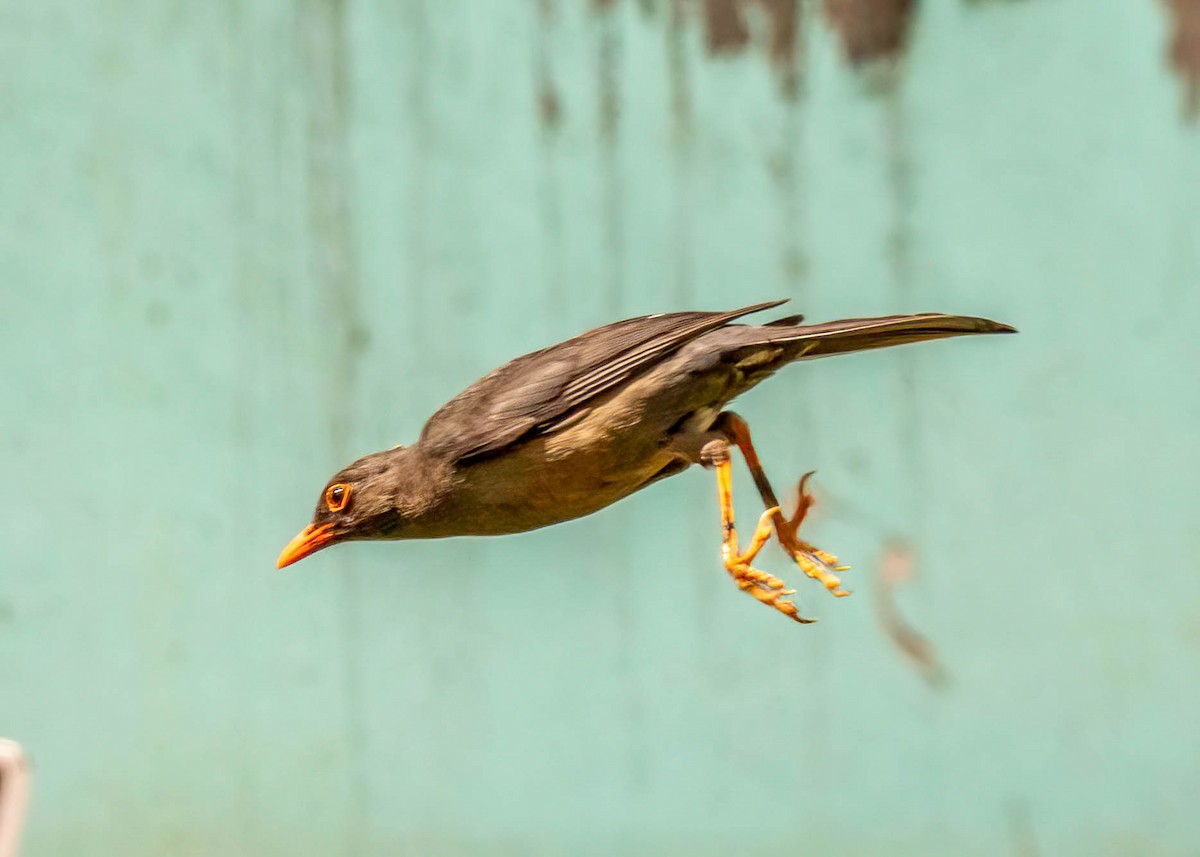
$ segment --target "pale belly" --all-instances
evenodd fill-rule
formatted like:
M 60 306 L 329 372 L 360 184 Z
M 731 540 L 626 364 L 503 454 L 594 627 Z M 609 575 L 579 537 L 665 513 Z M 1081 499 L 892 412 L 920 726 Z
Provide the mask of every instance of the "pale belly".
M 436 535 L 489 535 L 522 532 L 585 516 L 615 503 L 655 481 L 681 472 L 698 460 L 699 450 L 711 436 L 708 430 L 719 409 L 703 407 L 693 412 L 681 407 L 663 407 L 663 403 L 626 397 L 619 403 L 600 403 L 575 422 L 550 434 L 524 442 L 495 458 L 468 467 L 454 501 L 457 508 L 443 519 L 456 521 L 456 532 Z
M 504 458 L 475 465 L 457 499 L 466 514 L 452 516 L 464 526 L 462 534 L 486 535 L 527 531 L 591 514 L 628 496 L 659 478 L 684 470 L 692 463 L 668 448 L 635 451 L 620 443 L 593 443 L 566 454 L 549 447 L 544 438 L 523 445 Z

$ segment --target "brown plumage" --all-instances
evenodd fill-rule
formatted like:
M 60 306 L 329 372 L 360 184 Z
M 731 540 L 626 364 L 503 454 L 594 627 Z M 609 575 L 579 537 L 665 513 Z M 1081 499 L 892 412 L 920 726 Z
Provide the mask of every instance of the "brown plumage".
M 781 304 L 778 300 L 723 313 L 689 312 L 646 316 L 613 323 L 509 362 L 470 386 L 432 415 L 415 444 L 367 455 L 336 474 L 325 487 L 311 523 L 279 556 L 280 568 L 332 543 L 358 539 L 396 539 L 499 534 L 525 531 L 590 514 L 654 482 L 697 463 L 710 463 L 702 452 L 712 442 L 737 442 L 721 412 L 731 400 L 793 361 L 958 335 L 1013 332 L 1012 327 L 985 319 L 935 314 L 844 320 L 805 326 L 798 315 L 761 325 L 735 324 L 740 317 Z

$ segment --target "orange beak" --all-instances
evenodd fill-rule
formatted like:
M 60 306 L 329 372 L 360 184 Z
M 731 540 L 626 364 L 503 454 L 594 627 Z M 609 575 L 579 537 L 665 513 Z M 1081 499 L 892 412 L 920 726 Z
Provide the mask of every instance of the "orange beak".
M 328 545 L 334 541 L 333 524 L 327 524 L 317 526 L 310 524 L 286 545 L 280 555 L 277 562 L 277 568 L 281 569 L 304 558 Z

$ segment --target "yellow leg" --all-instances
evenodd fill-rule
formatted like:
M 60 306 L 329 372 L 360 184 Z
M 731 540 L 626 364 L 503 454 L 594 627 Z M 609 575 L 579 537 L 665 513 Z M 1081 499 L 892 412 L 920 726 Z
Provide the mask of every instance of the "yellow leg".
M 728 411 L 723 413 L 717 426 L 741 451 L 765 505 L 774 509 L 773 517 L 777 536 L 782 547 L 805 574 L 819 582 L 836 597 L 843 597 L 851 593 L 842 587 L 836 572 L 848 570 L 848 566 L 840 565 L 837 557 L 814 546 L 798 537 L 797 532 L 813 502 L 812 496 L 806 490 L 807 481 L 812 475 L 811 471 L 800 480 L 797 507 L 791 519 L 784 516 L 752 443 L 748 426 L 740 416 Z
M 796 606 L 786 597 L 794 594 L 794 590 L 787 589 L 783 581 L 750 565 L 772 534 L 771 520 L 781 513 L 778 507 L 768 509 L 760 518 L 748 548 L 743 553 L 739 548 L 732 499 L 732 468 L 726 443 L 719 443 L 706 449 L 707 462 L 716 468 L 719 501 L 723 530 L 722 556 L 725 567 L 740 589 L 800 623 L 809 623 L 816 621 L 801 616 Z

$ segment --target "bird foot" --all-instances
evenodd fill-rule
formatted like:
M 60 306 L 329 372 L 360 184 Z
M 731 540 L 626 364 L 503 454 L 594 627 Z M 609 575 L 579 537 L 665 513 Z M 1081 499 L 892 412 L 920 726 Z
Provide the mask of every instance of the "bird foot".
M 801 478 L 798 488 L 799 495 L 795 512 L 790 518 L 785 518 L 777 506 L 770 512 L 774 517 L 775 531 L 780 544 L 804 573 L 819 582 L 836 597 L 844 597 L 852 593 L 841 587 L 841 582 L 836 573 L 849 570 L 849 566 L 840 565 L 837 557 L 810 544 L 798 537 L 798 531 L 814 501 L 813 496 L 807 491 L 807 484 L 814 471 L 810 471 Z
M 782 517 L 778 506 L 765 511 L 760 518 L 749 546 L 743 553 L 739 549 L 736 532 L 731 522 L 726 526 L 722 549 L 722 556 L 725 567 L 741 590 L 753 596 L 758 600 L 800 623 L 807 624 L 817 621 L 800 615 L 797 606 L 786 597 L 796 593 L 780 579 L 753 567 L 751 563 L 772 535 L 771 521 Z

